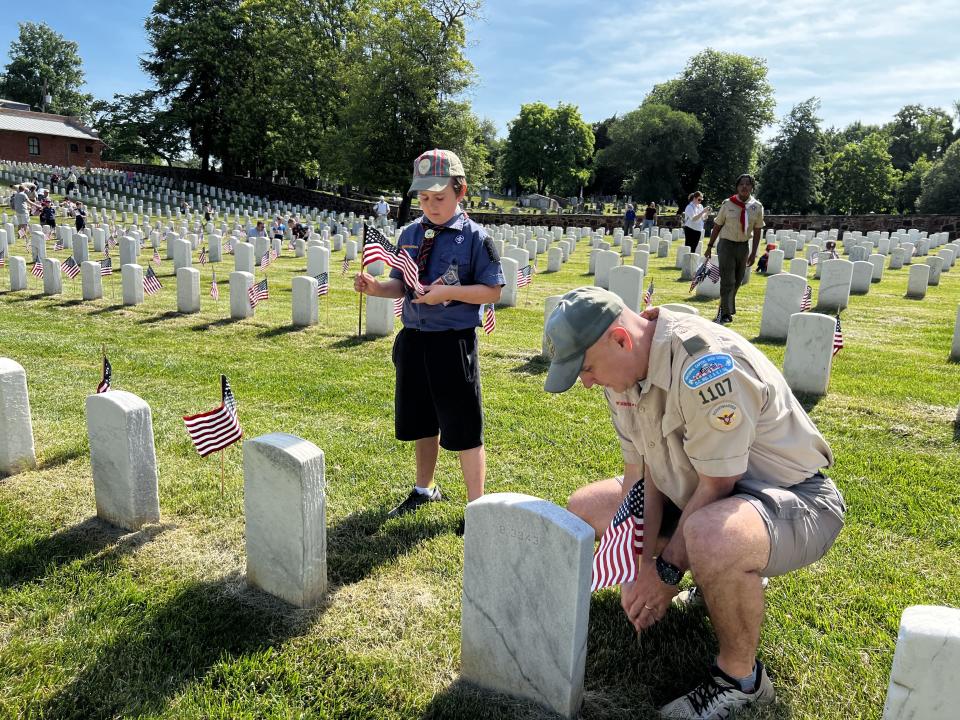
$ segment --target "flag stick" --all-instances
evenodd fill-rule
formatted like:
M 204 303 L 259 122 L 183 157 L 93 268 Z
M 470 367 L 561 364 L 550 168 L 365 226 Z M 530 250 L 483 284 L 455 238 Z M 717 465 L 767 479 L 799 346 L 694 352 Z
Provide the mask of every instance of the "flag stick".
M 357 336 L 360 337 L 361 335 L 362 321 L 363 299 L 363 292 L 358 293 L 358 329 Z
M 220 478 L 220 494 L 222 499 L 224 495 L 224 449 L 220 449 L 220 471 L 221 469 Z

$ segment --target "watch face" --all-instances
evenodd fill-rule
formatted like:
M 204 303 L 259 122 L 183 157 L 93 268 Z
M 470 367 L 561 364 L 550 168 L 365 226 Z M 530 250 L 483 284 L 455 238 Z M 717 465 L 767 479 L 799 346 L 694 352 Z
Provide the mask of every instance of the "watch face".
M 658 575 L 663 582 L 669 585 L 675 585 L 679 583 L 682 578 L 683 572 L 678 568 L 658 557 L 656 563 Z

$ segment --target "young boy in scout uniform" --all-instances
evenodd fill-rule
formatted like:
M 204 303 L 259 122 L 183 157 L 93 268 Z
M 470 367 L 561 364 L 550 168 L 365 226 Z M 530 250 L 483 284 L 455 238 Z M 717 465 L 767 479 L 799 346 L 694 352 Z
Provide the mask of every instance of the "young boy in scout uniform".
M 592 286 L 568 292 L 547 322 L 546 335 L 552 358 L 544 389 L 563 393 L 580 378 L 584 386 L 603 385 L 624 458 L 624 478 L 599 481 L 579 490 L 570 498 L 569 509 L 593 525 L 599 538 L 635 481 L 645 483 L 645 536 L 654 540 L 640 558 L 636 580 L 621 586 L 621 605 L 638 632 L 661 620 L 677 594 L 677 585 L 687 570 L 692 571 L 717 635 L 720 650 L 708 681 L 660 709 L 664 716 L 682 718 L 726 718 L 733 709 L 752 703 L 771 703 L 776 695 L 765 669 L 756 657 L 764 609 L 762 577 L 781 575 L 815 562 L 826 553 L 842 528 L 845 506 L 835 484 L 820 471 L 834 463 L 831 449 L 791 392 L 780 372 L 762 353 L 737 334 L 700 317 L 653 308 L 638 314 L 628 309 L 616 295 Z
M 458 452 L 469 502 L 483 495 L 485 472 L 481 394 L 476 335 L 483 304 L 498 302 L 504 281 L 498 252 L 482 227 L 471 220 L 458 206 L 468 190 L 462 163 L 452 151 L 435 149 L 422 154 L 414 162 L 414 174 L 409 193 L 418 197 L 423 216 L 405 228 L 399 239 L 401 251 L 408 252 L 417 264 L 425 294 L 419 295 L 404 284 L 402 272 L 393 268 L 387 281 L 382 282 L 363 272 L 355 278 L 355 290 L 379 297 L 404 298 L 402 316 L 403 327 L 396 339 L 392 356 L 396 368 L 395 427 L 397 440 L 415 441 L 416 473 L 415 485 L 406 499 L 388 513 L 391 518 L 412 511 L 425 503 L 442 499 L 440 488 L 433 481 L 439 447 Z
M 746 268 L 752 266 L 755 260 L 760 241 L 761 230 L 764 226 L 764 213 L 762 205 L 752 194 L 755 184 L 752 176 L 743 173 L 736 181 L 736 193 L 722 203 L 716 216 L 710 238 L 703 257 L 709 260 L 714 245 L 719 237 L 720 302 L 715 322 L 725 324 L 732 322 L 736 309 L 736 294 L 744 279 Z

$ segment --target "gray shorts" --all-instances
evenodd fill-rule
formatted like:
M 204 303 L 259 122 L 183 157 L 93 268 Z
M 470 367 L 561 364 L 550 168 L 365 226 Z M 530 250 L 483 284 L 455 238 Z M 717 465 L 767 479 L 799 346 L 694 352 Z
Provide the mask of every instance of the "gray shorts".
M 15 213 L 16 221 L 16 225 L 20 226 L 29 224 L 30 217 L 28 213 Z
M 818 473 L 800 483 L 787 488 L 773 487 L 745 476 L 736 483 L 732 497 L 741 497 L 755 507 L 766 525 L 770 539 L 770 554 L 766 568 L 760 572 L 765 577 L 779 576 L 813 563 L 823 557 L 833 544 L 843 526 L 846 506 L 842 496 L 831 479 Z

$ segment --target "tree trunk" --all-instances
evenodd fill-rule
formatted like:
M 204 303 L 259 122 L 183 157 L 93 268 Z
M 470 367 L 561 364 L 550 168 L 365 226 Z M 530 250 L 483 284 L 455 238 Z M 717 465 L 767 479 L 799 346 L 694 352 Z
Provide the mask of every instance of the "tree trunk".
M 411 208 L 412 200 L 409 194 L 405 193 L 398 210 L 397 221 L 398 226 L 402 226 L 408 222 Z

